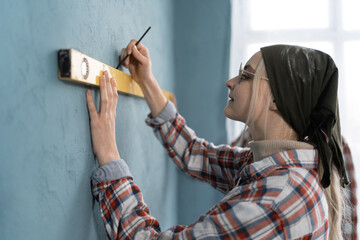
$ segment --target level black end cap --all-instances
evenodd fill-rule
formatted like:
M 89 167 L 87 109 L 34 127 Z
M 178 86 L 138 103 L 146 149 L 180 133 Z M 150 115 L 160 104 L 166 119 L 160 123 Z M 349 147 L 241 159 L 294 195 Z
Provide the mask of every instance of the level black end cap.
M 71 49 L 60 49 L 58 52 L 58 66 L 61 79 L 62 78 L 70 78 L 71 76 Z

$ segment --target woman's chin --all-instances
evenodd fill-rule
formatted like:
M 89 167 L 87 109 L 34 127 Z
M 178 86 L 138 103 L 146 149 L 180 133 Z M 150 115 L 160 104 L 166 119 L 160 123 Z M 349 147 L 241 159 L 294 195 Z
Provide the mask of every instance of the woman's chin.
M 228 107 L 227 105 L 224 110 L 224 115 L 228 118 L 233 120 L 237 120 L 235 119 L 234 118 L 233 114 L 231 114 L 231 112 L 229 108 Z
M 231 112 L 231 108 L 230 110 L 228 106 L 224 109 L 224 115 L 228 118 L 232 120 L 241 122 L 245 123 L 245 121 L 241 119 Z

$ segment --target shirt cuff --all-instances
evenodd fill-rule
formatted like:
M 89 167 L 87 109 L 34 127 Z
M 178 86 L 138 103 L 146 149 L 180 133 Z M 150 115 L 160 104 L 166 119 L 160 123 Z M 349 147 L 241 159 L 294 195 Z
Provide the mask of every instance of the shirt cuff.
M 167 104 L 157 117 L 153 118 L 151 114 L 149 114 L 146 120 L 146 123 L 151 126 L 161 125 L 162 124 L 172 119 L 173 118 L 175 118 L 177 111 L 174 105 L 171 101 L 167 101 Z
M 91 179 L 92 183 L 93 184 L 97 184 L 103 182 L 110 181 L 126 177 L 130 177 L 133 178 L 133 177 L 128 166 L 124 160 L 122 159 L 118 159 L 120 160 L 114 160 L 105 164 L 93 172 Z

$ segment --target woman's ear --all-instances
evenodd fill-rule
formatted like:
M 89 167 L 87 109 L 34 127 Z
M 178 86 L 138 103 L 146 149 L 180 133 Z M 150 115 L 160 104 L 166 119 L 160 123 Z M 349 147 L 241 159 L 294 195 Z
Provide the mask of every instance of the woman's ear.
M 278 110 L 274 99 L 270 104 L 269 109 L 269 110 L 273 111 L 277 111 Z

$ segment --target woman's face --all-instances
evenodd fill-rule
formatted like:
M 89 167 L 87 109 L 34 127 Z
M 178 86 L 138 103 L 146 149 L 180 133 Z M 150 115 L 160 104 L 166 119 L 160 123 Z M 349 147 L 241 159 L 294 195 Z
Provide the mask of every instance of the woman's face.
M 230 91 L 229 94 L 229 100 L 227 105 L 224 111 L 225 116 L 231 119 L 240 121 L 245 123 L 247 120 L 252 92 L 253 80 L 253 75 L 247 74 L 245 73 L 241 76 L 237 76 L 227 81 L 226 84 Z M 260 51 L 252 56 L 248 61 L 244 67 L 244 71 L 245 70 L 249 72 L 255 73 L 258 64 L 262 57 Z

